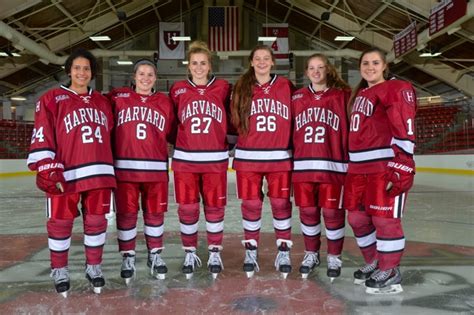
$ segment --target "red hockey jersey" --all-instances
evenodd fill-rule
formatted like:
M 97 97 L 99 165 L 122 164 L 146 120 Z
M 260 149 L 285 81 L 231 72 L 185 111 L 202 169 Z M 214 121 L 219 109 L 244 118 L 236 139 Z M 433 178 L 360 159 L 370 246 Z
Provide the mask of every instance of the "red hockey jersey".
M 65 169 L 64 174 L 66 182 L 65 193 L 74 193 L 101 188 L 116 188 L 111 147 L 111 133 L 113 125 L 113 117 L 110 104 L 106 97 L 102 96 L 99 92 L 90 90 L 87 95 L 80 95 L 64 86 L 53 89 L 42 95 L 36 105 L 35 122 L 27 164 L 31 170 L 36 170 L 38 162 L 44 159 L 54 159 L 64 164 Z
M 253 95 L 249 120 L 249 132 L 245 135 L 239 133 L 233 164 L 233 168 L 238 171 L 259 172 L 265 172 L 288 171 L 292 169 L 291 133 L 292 129 L 291 107 L 291 94 L 295 90 L 293 84 L 286 78 L 276 75 L 272 75 L 272 79 L 264 85 L 256 84 L 253 90 Z
M 113 109 L 115 126 L 113 134 L 113 144 L 115 171 L 117 180 L 131 182 L 149 182 L 168 181 L 168 141 L 173 138 L 172 133 L 175 126 L 174 121 L 175 117 L 171 101 L 168 96 L 162 93 L 157 93 L 147 96 L 136 93 L 133 89 L 125 87 L 113 90 L 109 95 Z
M 172 169 L 175 171 L 205 173 L 226 171 L 228 167 L 228 146 L 226 137 L 228 132 L 230 84 L 226 81 L 212 77 L 206 85 L 196 85 L 190 80 L 178 81 L 170 88 L 170 96 L 174 105 L 178 123 L 176 143 L 172 161 Z
M 389 80 L 360 91 L 354 101 L 352 107 L 349 138 L 349 156 L 350 160 L 348 172 L 361 174 L 382 172 L 386 170 L 387 161 L 394 157 L 394 151 L 400 150 L 410 155 L 414 154 L 415 140 L 415 131 L 416 95 L 412 86 L 409 82 L 397 80 Z
M 293 152 L 294 162 L 292 178 L 293 182 L 315 182 L 343 184 L 348 165 L 348 132 L 347 103 L 351 92 L 333 88 L 329 88 L 323 91 L 314 91 L 311 85 L 297 91 L 292 98 L 293 134 Z

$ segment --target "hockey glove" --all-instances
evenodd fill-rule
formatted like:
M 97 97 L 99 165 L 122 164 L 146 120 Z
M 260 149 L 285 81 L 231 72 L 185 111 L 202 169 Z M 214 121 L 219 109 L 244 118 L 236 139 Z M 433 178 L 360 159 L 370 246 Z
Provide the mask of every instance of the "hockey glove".
M 399 153 L 394 157 L 392 161 L 388 162 L 387 166 L 388 168 L 386 176 L 386 188 L 387 192 L 390 197 L 394 197 L 406 192 L 412 187 L 414 179 L 415 171 L 415 164 L 413 159 L 405 154 Z
M 36 184 L 39 189 L 47 193 L 55 195 L 60 194 L 64 192 L 64 188 L 65 180 L 63 174 L 64 168 L 63 164 L 51 159 L 47 159 L 39 163 L 37 170 Z

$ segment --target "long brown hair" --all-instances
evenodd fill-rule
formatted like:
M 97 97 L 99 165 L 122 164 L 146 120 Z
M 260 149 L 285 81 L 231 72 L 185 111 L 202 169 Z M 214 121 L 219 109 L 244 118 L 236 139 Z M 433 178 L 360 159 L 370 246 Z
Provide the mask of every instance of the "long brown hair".
M 246 134 L 248 133 L 249 125 L 249 118 L 253 93 L 253 88 L 257 81 L 254 69 L 251 63 L 253 59 L 254 55 L 257 50 L 265 50 L 269 52 L 272 58 L 273 62 L 275 62 L 275 58 L 272 49 L 265 45 L 257 45 L 252 50 L 248 58 L 249 63 L 248 68 L 244 74 L 239 79 L 236 83 L 233 92 L 231 109 L 232 113 L 231 119 L 233 124 L 239 131 L 239 133 Z
M 384 69 L 383 75 L 384 79 L 387 79 L 389 74 L 389 68 L 386 59 L 386 53 L 380 49 L 376 47 L 372 47 L 363 51 L 359 59 L 359 70 L 361 65 L 363 57 L 367 54 L 370 53 L 378 53 L 381 59 L 384 63 L 386 66 L 385 71 Z M 356 97 L 360 90 L 368 87 L 368 82 L 363 78 L 361 78 L 361 80 L 358 84 L 353 90 L 348 103 L 348 112 L 349 116 L 352 111 L 352 109 L 353 103 Z
M 326 82 L 327 87 L 332 88 L 337 88 L 343 90 L 347 90 L 351 87 L 341 78 L 334 65 L 330 63 L 326 55 L 318 53 L 315 53 L 307 58 L 305 66 L 305 71 L 307 71 L 309 66 L 310 61 L 314 58 L 317 58 L 323 61 L 327 69 Z

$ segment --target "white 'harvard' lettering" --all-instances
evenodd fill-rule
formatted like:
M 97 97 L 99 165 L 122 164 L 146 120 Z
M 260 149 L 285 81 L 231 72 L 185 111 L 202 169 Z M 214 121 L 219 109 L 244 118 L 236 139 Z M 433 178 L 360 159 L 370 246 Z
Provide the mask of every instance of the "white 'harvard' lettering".
M 333 130 L 337 131 L 339 130 L 340 118 L 337 114 L 332 111 L 331 110 L 319 107 L 314 107 L 306 109 L 300 113 L 295 117 L 296 125 L 296 130 L 298 130 L 302 127 L 309 123 L 313 122 L 317 122 L 325 124 L 331 127 Z
M 357 112 L 363 113 L 366 116 L 372 116 L 374 107 L 373 103 L 368 99 L 367 98 L 362 96 L 358 96 L 355 100 L 352 109 L 352 113 Z
M 272 113 L 280 116 L 284 118 L 284 119 L 288 119 L 289 115 L 289 111 L 288 106 L 278 101 L 272 99 L 266 98 L 261 99 L 257 99 L 252 101 L 251 110 L 250 114 L 251 116 L 255 114 L 264 113 Z
M 134 107 L 129 107 L 125 109 L 120 110 L 117 115 L 117 127 L 125 123 L 133 121 L 141 121 L 146 122 L 152 124 L 157 127 L 161 131 L 163 131 L 165 127 L 165 118 L 157 111 L 144 106 L 132 106 Z
M 94 108 L 81 108 L 72 111 L 65 116 L 63 120 L 66 128 L 66 133 L 68 133 L 74 128 L 82 124 L 91 123 L 95 123 L 104 126 L 108 131 L 108 126 L 106 114 L 103 112 Z
M 200 114 L 210 116 L 216 120 L 220 123 L 222 122 L 223 114 L 222 110 L 216 105 L 206 100 L 197 100 L 199 101 L 194 101 L 186 105 L 181 112 L 181 122 L 183 122 L 187 119 L 193 116 Z

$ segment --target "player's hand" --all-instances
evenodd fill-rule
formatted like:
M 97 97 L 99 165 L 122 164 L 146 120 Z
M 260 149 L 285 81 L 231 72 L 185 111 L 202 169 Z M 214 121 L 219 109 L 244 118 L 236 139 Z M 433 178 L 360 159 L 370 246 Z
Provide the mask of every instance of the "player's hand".
M 63 175 L 64 169 L 64 165 L 55 160 L 49 159 L 43 160 L 45 161 L 40 161 L 37 170 L 36 184 L 39 189 L 47 193 L 55 195 L 63 193 L 64 191 L 65 180 Z
M 412 187 L 414 181 L 415 169 L 415 165 L 414 161 L 411 157 L 401 153 L 398 153 L 392 160 L 388 162 L 387 166 L 386 183 L 386 191 L 390 197 L 394 197 L 406 192 Z

